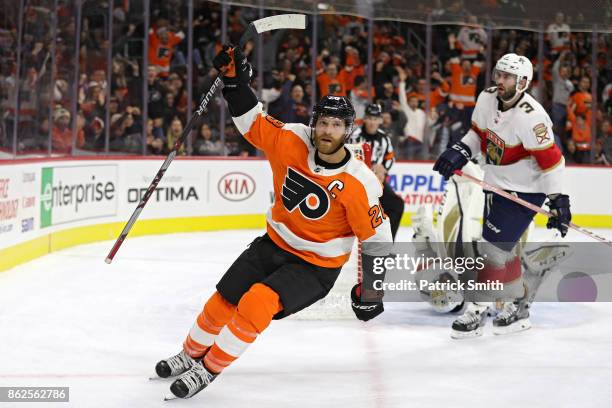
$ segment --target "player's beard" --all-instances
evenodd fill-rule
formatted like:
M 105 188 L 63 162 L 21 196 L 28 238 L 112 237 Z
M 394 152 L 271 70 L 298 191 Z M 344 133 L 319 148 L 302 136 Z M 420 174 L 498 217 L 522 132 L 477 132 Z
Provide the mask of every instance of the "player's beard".
M 500 95 L 500 91 L 498 86 L 498 95 L 501 100 L 506 103 L 512 101 L 513 99 L 516 95 L 517 94 L 516 87 L 512 88 L 513 89 L 507 90 L 504 86 L 503 89 L 503 94 Z
M 323 135 L 315 134 L 315 147 L 319 153 L 330 155 L 335 153 L 343 147 L 344 143 L 344 138 L 342 138 L 337 141 L 333 141 L 332 137 L 328 135 Z M 330 143 L 322 143 L 322 139 L 329 139 Z

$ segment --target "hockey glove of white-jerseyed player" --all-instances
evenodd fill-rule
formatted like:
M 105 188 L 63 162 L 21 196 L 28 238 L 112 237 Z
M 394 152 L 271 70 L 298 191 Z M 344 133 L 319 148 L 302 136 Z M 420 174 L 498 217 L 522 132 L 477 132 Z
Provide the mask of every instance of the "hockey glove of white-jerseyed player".
M 363 254 L 361 259 L 363 274 L 363 281 L 355 285 L 351 291 L 351 303 L 352 309 L 358 319 L 362 321 L 367 321 L 372 319 L 384 312 L 384 308 L 383 301 L 384 291 L 374 289 L 377 287 L 376 282 L 384 282 L 385 271 L 373 273 L 374 256 Z
M 253 74 L 252 67 L 240 49 L 231 45 L 224 45 L 221 51 L 213 58 L 213 64 L 215 68 L 223 73 L 222 79 L 226 89 L 238 88 L 241 85 L 249 85 L 251 79 Z
M 547 224 L 547 229 L 558 229 L 560 232 L 562 237 L 565 237 L 568 231 L 568 226 L 571 221 L 572 216 L 570 210 L 570 203 L 569 196 L 564 194 L 552 194 L 548 196 L 548 200 L 547 204 L 553 216 L 549 217 Z
M 460 141 L 458 141 L 441 154 L 434 165 L 433 170 L 438 172 L 447 180 L 453 175 L 454 171 L 462 169 L 468 162 L 472 155 L 471 149 L 464 143 Z

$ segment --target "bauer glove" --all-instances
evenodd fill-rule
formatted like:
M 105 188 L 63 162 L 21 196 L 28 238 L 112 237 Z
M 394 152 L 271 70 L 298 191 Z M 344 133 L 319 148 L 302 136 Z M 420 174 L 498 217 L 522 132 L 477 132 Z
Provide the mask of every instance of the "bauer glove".
M 558 229 L 563 237 L 565 237 L 567 233 L 569 224 L 572 217 L 570 210 L 570 205 L 569 196 L 564 194 L 552 194 L 548 196 L 547 205 L 550 209 L 552 216 L 548 218 L 547 227 L 549 229 Z
M 226 88 L 237 88 L 240 84 L 248 85 L 253 74 L 252 67 L 240 49 L 231 45 L 224 45 L 221 51 L 214 57 L 213 62 L 214 67 L 223 73 L 223 81 Z

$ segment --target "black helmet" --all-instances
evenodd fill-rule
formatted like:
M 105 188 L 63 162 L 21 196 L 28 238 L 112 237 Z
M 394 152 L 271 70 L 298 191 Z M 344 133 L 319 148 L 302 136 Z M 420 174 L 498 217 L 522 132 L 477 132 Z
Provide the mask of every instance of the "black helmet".
M 371 103 L 366 106 L 365 111 L 365 115 L 363 116 L 381 117 L 382 115 L 382 110 L 381 105 L 375 103 Z
M 355 119 L 355 111 L 349 99 L 345 97 L 340 96 L 326 95 L 314 106 L 310 124 L 310 128 L 314 128 L 318 119 L 322 116 L 329 116 L 339 118 L 345 120 L 346 130 L 346 138 L 350 135 L 352 131 L 353 123 Z

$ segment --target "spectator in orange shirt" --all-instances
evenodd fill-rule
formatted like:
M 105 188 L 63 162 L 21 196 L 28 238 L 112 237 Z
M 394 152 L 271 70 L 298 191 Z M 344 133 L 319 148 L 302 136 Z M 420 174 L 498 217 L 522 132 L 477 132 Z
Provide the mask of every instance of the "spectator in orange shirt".
M 480 61 L 473 62 L 466 59 L 460 61 L 458 57 L 454 57 L 449 60 L 451 75 L 451 81 L 449 98 L 450 114 L 454 119 L 462 124 L 460 130 L 456 136 L 461 137 L 470 129 L 472 113 L 474 109 L 476 101 L 476 96 L 477 78 L 480 73 L 482 65 Z M 452 141 L 454 143 L 454 135 Z
M 359 53 L 354 47 L 348 46 L 345 49 L 347 54 L 346 59 L 345 67 L 341 71 L 339 75 L 340 79 L 344 86 L 344 88 L 347 93 L 351 91 L 355 85 L 355 78 L 359 76 L 366 76 L 365 67 L 361 63 Z
M 586 76 L 582 76 L 578 84 L 578 90 L 572 94 L 568 103 L 568 110 L 573 109 L 575 114 L 585 114 L 586 119 L 590 121 L 592 101 L 592 97 L 590 91 L 590 79 Z
M 344 86 L 338 75 L 338 70 L 337 65 L 333 63 L 329 63 L 325 68 L 325 71 L 318 76 L 317 79 L 318 85 L 319 85 L 320 97 L 323 97 L 327 95 L 346 96 L 346 90 Z
M 591 127 L 586 118 L 584 113 L 575 114 L 571 110 L 568 114 L 568 119 L 572 124 L 571 140 L 568 141 L 568 150 L 573 156 L 576 163 L 583 164 L 590 163 L 591 145 Z
M 167 77 L 169 72 L 170 64 L 176 45 L 182 41 L 185 37 L 184 33 L 180 32 L 176 34 L 169 31 L 166 27 L 162 27 L 155 30 L 150 30 L 149 35 L 149 49 L 148 56 L 150 66 L 156 67 L 158 72 L 158 76 L 163 77 Z
M 440 104 L 446 101 L 446 99 L 450 90 L 450 86 L 446 80 L 441 76 L 440 72 L 436 71 L 431 74 L 432 82 L 432 89 L 430 95 L 430 108 L 435 108 Z

